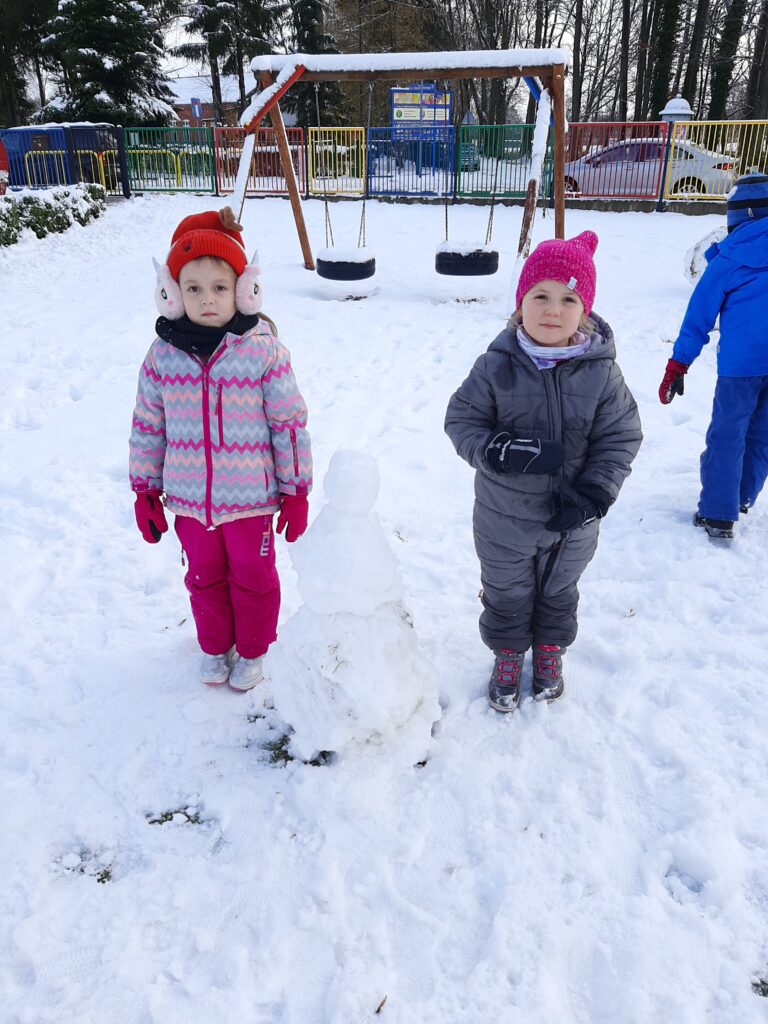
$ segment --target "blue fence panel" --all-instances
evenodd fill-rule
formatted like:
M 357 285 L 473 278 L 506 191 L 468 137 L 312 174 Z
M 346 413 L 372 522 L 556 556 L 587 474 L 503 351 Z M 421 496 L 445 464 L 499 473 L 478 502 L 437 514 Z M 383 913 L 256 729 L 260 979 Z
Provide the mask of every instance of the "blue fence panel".
M 9 172 L 9 185 L 13 187 L 46 187 L 71 183 L 71 174 L 64 128 L 21 127 L 2 131 L 2 139 L 8 156 Z
M 452 127 L 419 125 L 411 127 L 371 128 L 368 133 L 368 195 L 453 195 L 455 171 L 455 135 Z

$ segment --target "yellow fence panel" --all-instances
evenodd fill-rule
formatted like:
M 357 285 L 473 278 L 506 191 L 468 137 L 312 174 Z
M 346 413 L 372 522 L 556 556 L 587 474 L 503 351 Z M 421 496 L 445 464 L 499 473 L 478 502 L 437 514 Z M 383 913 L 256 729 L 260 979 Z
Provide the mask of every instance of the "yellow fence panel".
M 664 199 L 725 199 L 739 176 L 753 170 L 766 171 L 767 121 L 705 121 L 701 122 L 678 122 L 673 125 L 669 159 L 665 181 Z
M 309 192 L 314 195 L 339 194 L 362 195 L 364 191 L 366 150 L 364 128 L 310 128 L 308 144 L 309 168 Z
M 29 186 L 46 186 L 67 184 L 68 179 L 66 150 L 33 150 L 24 154 L 24 170 L 26 182 Z

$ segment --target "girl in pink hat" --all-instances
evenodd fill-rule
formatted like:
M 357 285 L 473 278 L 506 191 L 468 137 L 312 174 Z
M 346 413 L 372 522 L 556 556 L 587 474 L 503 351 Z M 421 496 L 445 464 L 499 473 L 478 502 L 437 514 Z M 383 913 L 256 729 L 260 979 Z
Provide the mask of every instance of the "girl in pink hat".
M 292 543 L 306 530 L 312 466 L 306 407 L 296 383 L 288 352 L 278 339 L 274 323 L 260 311 L 262 298 L 258 267 L 248 263 L 238 225 L 229 209 L 186 217 L 175 230 L 166 264 L 158 268 L 156 300 L 160 314 L 155 338 L 141 368 L 130 443 L 130 478 L 138 527 L 145 541 L 156 544 L 168 529 L 164 507 L 175 513 L 175 529 L 189 565 L 186 581 L 202 653 L 201 681 L 245 692 L 262 680 L 264 655 L 275 638 L 281 592 L 275 564 L 273 517 L 278 512 L 277 528 Z
M 616 362 L 613 331 L 592 309 L 596 277 L 593 255 L 599 239 L 588 230 L 572 239 L 541 242 L 525 263 L 516 293 L 516 312 L 449 401 L 445 428 L 460 456 L 475 469 L 474 541 L 481 565 L 483 611 L 480 618 L 481 637 L 496 657 L 487 693 L 492 707 L 499 712 L 513 712 L 520 702 L 521 675 L 526 651 L 533 647 L 533 697 L 538 700 L 555 700 L 563 694 L 562 656 L 577 636 L 578 580 L 596 550 L 600 521 L 616 498 L 642 440 L 638 409 Z

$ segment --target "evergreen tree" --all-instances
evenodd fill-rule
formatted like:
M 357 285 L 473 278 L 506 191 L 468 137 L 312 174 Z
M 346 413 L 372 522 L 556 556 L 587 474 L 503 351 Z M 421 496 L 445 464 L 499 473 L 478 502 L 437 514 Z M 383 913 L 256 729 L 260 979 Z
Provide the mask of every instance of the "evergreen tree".
M 247 105 L 247 92 L 245 82 L 245 71 L 252 57 L 272 52 L 277 37 L 280 21 L 288 11 L 288 4 L 282 0 L 228 0 L 218 6 L 224 9 L 222 20 L 222 36 L 227 52 L 221 67 L 225 73 L 237 75 L 241 110 Z
M 149 14 L 142 0 L 58 0 L 58 15 L 49 23 L 48 51 L 55 56 L 62 68 L 60 93 L 40 114 L 45 119 L 107 121 L 125 124 L 165 124 L 176 119 L 171 104 L 173 97 L 161 71 L 162 42 L 157 23 Z
M 338 48 L 333 37 L 325 31 L 326 0 L 290 0 L 290 16 L 293 48 L 296 52 L 309 54 L 338 53 Z M 296 84 L 285 97 L 285 108 L 295 112 L 298 126 L 317 126 L 317 107 L 316 96 L 319 101 L 321 123 L 325 126 L 337 123 L 341 97 L 341 92 L 336 82 L 322 82 L 317 95 L 313 83 Z
M 173 49 L 175 54 L 207 66 L 211 79 L 212 101 L 216 120 L 223 123 L 224 116 L 221 86 L 221 65 L 227 54 L 227 50 L 230 39 L 230 32 L 226 17 L 226 9 L 232 5 L 222 3 L 218 0 L 195 0 L 186 6 L 185 12 L 188 18 L 186 30 L 191 39 Z
M 55 11 L 55 0 L 28 0 L 25 4 L 0 3 L 0 125 L 13 126 L 25 123 L 35 108 L 28 94 L 27 80 L 31 72 L 41 70 L 41 47 L 39 41 L 48 20 Z

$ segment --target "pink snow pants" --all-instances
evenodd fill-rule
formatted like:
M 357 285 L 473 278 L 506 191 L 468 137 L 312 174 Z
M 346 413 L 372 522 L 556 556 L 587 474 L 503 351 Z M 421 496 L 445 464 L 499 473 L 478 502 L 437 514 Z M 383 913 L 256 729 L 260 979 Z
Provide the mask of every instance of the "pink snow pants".
M 274 535 L 271 515 L 258 515 L 226 523 L 210 530 L 196 519 L 176 515 L 175 529 L 189 565 L 185 578 L 200 646 L 204 653 L 215 655 L 226 653 L 234 644 L 241 657 L 255 658 L 264 654 L 275 639 L 280 601 L 280 585 L 275 563 Z

